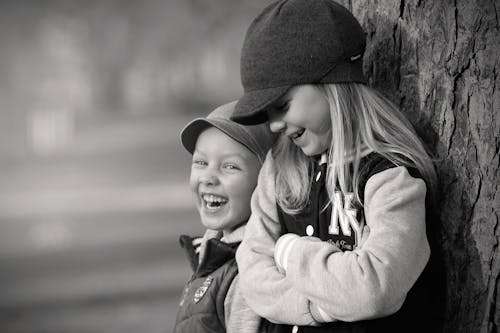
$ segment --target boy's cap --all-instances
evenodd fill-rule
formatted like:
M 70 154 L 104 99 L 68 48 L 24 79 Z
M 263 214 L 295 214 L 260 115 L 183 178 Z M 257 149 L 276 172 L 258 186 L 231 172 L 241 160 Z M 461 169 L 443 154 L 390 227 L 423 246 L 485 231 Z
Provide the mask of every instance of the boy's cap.
M 231 119 L 242 124 L 255 124 L 267 121 L 265 109 L 285 94 L 293 86 L 301 84 L 316 84 L 350 82 L 366 83 L 362 68 L 362 60 L 365 47 L 365 36 L 362 28 L 357 20 L 345 7 L 331 0 L 285 0 L 272 3 L 267 7 L 253 21 L 247 31 L 241 52 L 240 69 L 244 95 L 237 104 Z
M 230 117 L 234 110 L 234 107 L 237 101 L 232 102 L 221 106 L 212 111 L 206 118 L 197 118 L 188 123 L 181 132 L 181 141 L 186 150 L 192 154 L 194 152 L 197 140 L 202 131 L 209 127 L 214 127 L 220 130 L 233 139 L 246 147 L 258 157 L 260 161 L 264 161 L 266 154 L 273 144 L 276 137 L 270 130 L 268 124 L 262 124 L 250 126 L 244 126 L 231 120 Z

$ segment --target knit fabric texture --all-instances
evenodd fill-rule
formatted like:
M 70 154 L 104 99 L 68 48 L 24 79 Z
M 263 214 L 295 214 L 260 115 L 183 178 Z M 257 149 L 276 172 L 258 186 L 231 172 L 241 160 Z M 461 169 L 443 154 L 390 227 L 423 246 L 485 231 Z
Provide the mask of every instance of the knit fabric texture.
M 366 83 L 362 68 L 362 60 L 365 47 L 365 35 L 358 21 L 345 7 L 331 0 L 286 0 L 273 3 L 267 7 L 253 21 L 247 31 L 241 52 L 240 67 L 244 95 L 236 105 L 231 119 L 245 125 L 261 123 L 267 121 L 266 108 L 281 97 L 293 86 L 303 84 L 314 84 L 352 82 Z

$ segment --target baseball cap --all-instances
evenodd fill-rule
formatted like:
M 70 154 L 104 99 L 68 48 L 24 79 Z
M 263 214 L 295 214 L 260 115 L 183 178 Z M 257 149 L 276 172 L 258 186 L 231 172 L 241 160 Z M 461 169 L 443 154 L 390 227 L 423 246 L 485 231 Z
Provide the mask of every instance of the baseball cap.
M 274 142 L 276 135 L 271 132 L 267 124 L 263 124 L 247 126 L 241 125 L 229 119 L 232 114 L 237 101 L 234 101 L 223 105 L 215 109 L 205 118 L 197 118 L 188 123 L 181 131 L 181 142 L 187 151 L 192 154 L 194 152 L 197 140 L 202 131 L 209 127 L 215 127 L 236 141 L 243 145 L 256 155 L 260 161 L 264 161 L 266 154 Z
M 362 28 L 351 12 L 341 5 L 331 0 L 285 0 L 275 2 L 266 7 L 252 22 L 247 31 L 242 49 L 240 61 L 240 71 L 244 94 L 237 103 L 231 119 L 242 124 L 257 124 L 267 121 L 266 108 L 283 96 L 293 86 L 303 84 L 321 84 L 350 82 L 367 83 L 362 68 L 362 60 L 365 47 L 365 36 Z

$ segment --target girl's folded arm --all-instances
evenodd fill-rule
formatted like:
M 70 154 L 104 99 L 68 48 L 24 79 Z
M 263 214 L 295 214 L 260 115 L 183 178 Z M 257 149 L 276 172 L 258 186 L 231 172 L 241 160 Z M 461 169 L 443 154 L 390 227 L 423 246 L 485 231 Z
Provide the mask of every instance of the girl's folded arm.
M 371 177 L 366 184 L 365 193 L 365 219 L 370 232 L 363 245 L 353 251 L 341 252 L 332 244 L 305 237 L 294 239 L 292 245 L 287 248 L 289 252 L 286 256 L 286 278 L 297 290 L 314 303 L 311 310 L 315 314 L 320 313 L 322 321 L 334 320 L 355 321 L 389 315 L 397 311 L 402 306 L 407 293 L 423 270 L 429 258 L 430 250 L 426 236 L 425 221 L 425 198 L 426 188 L 423 180 L 411 177 L 404 166 L 386 170 Z
M 240 286 L 243 294 L 248 304 L 256 313 L 272 322 L 299 325 L 312 325 L 316 324 L 310 312 L 310 303 L 306 297 L 295 289 L 292 284 L 278 268 L 274 260 L 274 246 L 281 233 L 274 194 L 274 178 L 272 160 L 269 154 L 260 172 L 258 184 L 252 198 L 252 215 L 246 227 L 245 236 L 237 252 L 236 257 L 239 269 Z

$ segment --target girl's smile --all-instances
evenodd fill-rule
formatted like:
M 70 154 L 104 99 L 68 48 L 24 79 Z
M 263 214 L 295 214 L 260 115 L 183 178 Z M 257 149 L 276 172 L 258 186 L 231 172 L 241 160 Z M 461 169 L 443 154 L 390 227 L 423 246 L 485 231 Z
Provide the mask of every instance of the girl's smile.
M 295 132 L 288 136 L 293 140 L 297 140 L 296 139 L 300 138 L 305 131 L 304 127 L 303 129 L 302 127 L 301 129 Z
M 275 104 L 281 106 L 268 111 L 268 116 L 270 120 L 270 129 L 274 132 L 280 132 L 292 140 L 294 144 L 301 148 L 305 155 L 312 156 L 320 154 L 327 150 L 331 143 L 331 128 L 330 107 L 328 101 L 320 91 L 312 85 L 301 85 L 293 88 Z

